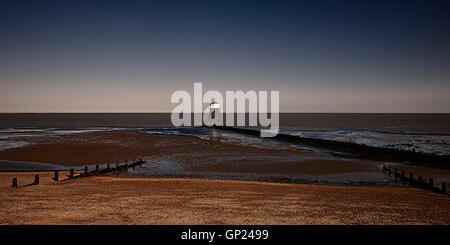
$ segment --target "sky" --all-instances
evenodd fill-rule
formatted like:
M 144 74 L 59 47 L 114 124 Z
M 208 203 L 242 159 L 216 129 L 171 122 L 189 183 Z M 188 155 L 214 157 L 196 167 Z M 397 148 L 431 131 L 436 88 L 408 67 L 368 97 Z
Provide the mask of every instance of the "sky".
M 170 103 L 171 94 L 177 90 L 193 91 L 193 82 L 202 82 L 205 90 L 257 90 L 280 91 L 280 112 L 382 112 L 450 113 L 450 1 L 198 1 L 69 1 L 35 1 L 7 0 L 0 3 L 0 112 L 170 112 L 176 105 Z

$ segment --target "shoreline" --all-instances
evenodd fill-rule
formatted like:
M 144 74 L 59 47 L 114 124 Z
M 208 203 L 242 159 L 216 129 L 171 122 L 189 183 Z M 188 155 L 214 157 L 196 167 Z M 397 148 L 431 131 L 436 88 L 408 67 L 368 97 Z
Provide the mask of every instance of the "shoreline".
M 0 151 L 0 163 L 0 169 L 12 171 L 55 170 L 66 171 L 70 169 L 81 170 L 86 166 L 91 169 L 98 165 L 103 169 L 107 163 L 114 165 L 118 162 L 122 162 L 140 158 L 145 159 L 147 163 L 128 174 L 138 177 L 142 176 L 159 177 L 181 177 L 213 179 L 238 179 L 287 183 L 294 183 L 342 185 L 381 186 L 403 185 L 396 182 L 381 170 L 382 164 L 391 165 L 395 164 L 362 159 L 339 157 L 327 152 L 315 152 L 296 148 L 288 143 L 272 142 L 267 142 L 257 139 L 244 137 L 227 139 L 203 138 L 193 136 L 150 134 L 135 130 L 112 130 L 108 131 L 94 131 L 71 134 L 41 135 L 24 138 L 31 144 L 20 147 Z M 442 182 L 450 182 L 450 171 L 430 168 L 401 166 L 401 170 L 411 170 L 427 179 L 432 177 L 438 185 Z

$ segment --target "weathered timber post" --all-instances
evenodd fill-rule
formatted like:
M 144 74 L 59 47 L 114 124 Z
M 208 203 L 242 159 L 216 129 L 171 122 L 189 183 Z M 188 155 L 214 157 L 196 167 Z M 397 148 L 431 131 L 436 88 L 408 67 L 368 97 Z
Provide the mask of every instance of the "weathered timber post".
M 84 173 L 87 177 L 88 173 L 88 168 L 86 165 L 84 168 Z
M 72 168 L 70 169 L 69 178 L 74 178 L 74 169 Z
M 54 177 L 52 178 L 54 181 L 58 181 L 59 179 L 59 172 L 60 171 L 56 170 L 54 172 Z
M 99 174 L 99 165 L 96 165 L 96 174 Z
M 12 187 L 18 187 L 18 183 L 17 178 L 13 178 L 12 181 Z
M 116 162 L 116 169 L 117 171 L 119 167 L 119 163 L 117 162 Z
M 390 177 L 391 175 L 391 170 L 389 166 L 388 168 L 388 173 Z
M 38 185 L 39 183 L 39 176 L 37 173 L 35 176 L 35 179 L 33 183 L 34 185 Z
M 434 186 L 434 180 L 431 178 L 429 178 L 429 184 L 430 186 Z

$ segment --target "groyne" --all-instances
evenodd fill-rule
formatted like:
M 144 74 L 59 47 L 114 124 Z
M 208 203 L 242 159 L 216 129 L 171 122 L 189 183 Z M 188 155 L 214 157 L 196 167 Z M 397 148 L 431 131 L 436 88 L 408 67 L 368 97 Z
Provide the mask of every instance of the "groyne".
M 322 148 L 345 153 L 351 153 L 366 158 L 375 160 L 390 161 L 409 163 L 416 165 L 450 170 L 450 155 L 439 155 L 413 151 L 404 150 L 382 147 L 378 147 L 347 142 L 312 138 L 283 134 L 279 134 L 269 139 L 279 140 L 296 144 L 300 144 L 312 147 Z M 225 126 L 215 126 L 215 128 L 222 130 L 230 131 L 242 134 L 260 137 L 260 131 L 251 129 Z

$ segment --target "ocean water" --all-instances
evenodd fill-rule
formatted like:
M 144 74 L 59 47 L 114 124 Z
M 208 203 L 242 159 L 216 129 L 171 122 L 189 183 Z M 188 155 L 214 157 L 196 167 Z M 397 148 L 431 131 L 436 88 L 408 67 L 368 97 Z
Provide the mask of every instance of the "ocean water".
M 446 155 L 450 154 L 450 136 L 441 134 L 413 133 L 402 133 L 382 132 L 363 129 L 335 129 L 318 131 L 312 130 L 307 130 L 295 128 L 287 128 L 281 129 L 280 133 L 300 136 L 310 138 L 314 138 L 339 141 L 350 142 L 358 144 L 380 147 L 391 148 L 403 150 L 415 150 L 413 151 L 442 155 Z

